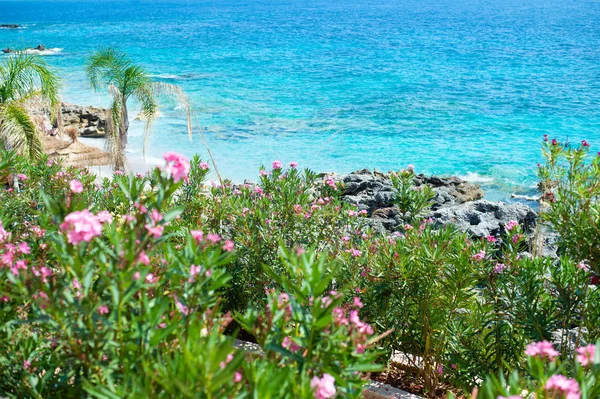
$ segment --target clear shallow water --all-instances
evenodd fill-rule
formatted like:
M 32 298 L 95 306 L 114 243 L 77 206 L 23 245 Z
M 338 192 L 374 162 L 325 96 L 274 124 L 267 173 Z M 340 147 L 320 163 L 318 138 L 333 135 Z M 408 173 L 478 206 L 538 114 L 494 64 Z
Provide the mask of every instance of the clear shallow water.
M 0 2 L 0 23 L 23 23 L 27 29 L 0 31 L 0 47 L 33 47 L 40 43 L 63 51 L 46 59 L 61 70 L 65 81 L 63 96 L 66 101 L 83 104 L 108 105 L 108 98 L 91 93 L 82 70 L 87 55 L 100 46 L 115 46 L 124 50 L 159 79 L 183 86 L 197 107 L 198 118 L 222 174 L 236 180 L 255 178 L 258 166 L 279 159 L 285 162 L 294 160 L 314 170 L 345 172 L 362 168 L 401 169 L 412 162 L 419 172 L 462 175 L 485 184 L 492 196 L 501 197 L 511 192 L 530 193 L 536 182 L 535 168 L 540 156 L 539 144 L 543 133 L 576 142 L 584 138 L 600 146 L 600 1 L 564 0 L 454 0 L 320 0 L 231 0 L 189 1 L 178 0 L 165 2 L 143 1 Z M 165 150 L 207 156 L 200 138 L 188 142 L 183 117 L 168 103 L 156 125 L 149 157 L 158 159 Z M 134 124 L 130 151 L 141 152 L 141 126 Z

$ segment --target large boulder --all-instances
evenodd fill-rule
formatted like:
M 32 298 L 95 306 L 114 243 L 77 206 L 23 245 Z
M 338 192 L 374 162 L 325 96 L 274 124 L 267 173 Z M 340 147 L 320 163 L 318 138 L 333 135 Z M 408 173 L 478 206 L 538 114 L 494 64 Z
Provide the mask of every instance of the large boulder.
M 518 221 L 524 228 L 526 232 L 531 232 L 536 223 L 537 215 L 533 209 L 525 205 L 518 203 L 493 202 L 485 200 L 476 201 L 442 208 L 431 212 L 429 216 L 433 219 L 436 224 L 441 226 L 450 225 L 456 226 L 459 230 L 467 232 L 472 236 L 480 238 L 490 235 L 497 236 L 505 231 L 505 226 L 512 220 Z

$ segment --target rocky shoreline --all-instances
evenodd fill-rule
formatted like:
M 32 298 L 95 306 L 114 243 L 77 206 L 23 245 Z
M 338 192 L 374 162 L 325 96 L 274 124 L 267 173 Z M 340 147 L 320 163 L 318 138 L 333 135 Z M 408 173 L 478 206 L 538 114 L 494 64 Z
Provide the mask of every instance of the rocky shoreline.
M 484 193 L 480 186 L 463 180 L 457 177 L 444 177 L 415 175 L 415 186 L 428 185 L 435 193 L 431 210 L 424 215 L 424 219 L 431 219 L 434 224 L 441 227 L 451 225 L 475 238 L 490 236 L 498 237 L 505 232 L 505 227 L 511 219 L 518 221 L 533 240 L 538 218 L 537 212 L 531 207 L 521 203 L 511 203 L 500 201 L 489 201 L 484 199 Z M 343 175 L 333 175 L 335 181 L 342 182 L 344 192 L 341 199 L 366 212 L 372 228 L 383 233 L 393 233 L 402 230 L 408 219 L 398 208 L 393 205 L 394 189 L 389 174 L 365 169 Z M 555 239 L 551 235 L 544 238 L 544 255 L 556 257 Z

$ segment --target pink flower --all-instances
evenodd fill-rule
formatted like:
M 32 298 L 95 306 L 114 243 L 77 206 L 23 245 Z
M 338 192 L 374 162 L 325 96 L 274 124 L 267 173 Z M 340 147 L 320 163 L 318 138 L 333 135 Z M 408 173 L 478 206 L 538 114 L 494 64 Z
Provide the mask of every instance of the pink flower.
M 223 250 L 229 252 L 233 251 L 235 245 L 233 241 L 229 240 L 227 240 L 223 246 Z
M 182 155 L 172 152 L 166 152 L 163 156 L 167 164 L 165 169 L 166 173 L 172 176 L 175 182 L 177 182 L 183 179 L 183 180 L 187 181 L 188 176 L 190 169 L 190 164 L 187 158 Z
M 162 221 L 163 217 L 157 209 L 153 209 L 150 215 L 151 220 L 156 223 Z
M 188 315 L 190 312 L 189 308 L 181 303 L 180 301 L 176 300 L 176 306 L 179 311 L 184 315 Z
M 364 306 L 359 297 L 354 297 L 354 306 L 359 307 L 357 308 L 362 308 Z
M 219 243 L 217 242 L 221 241 L 221 237 L 217 234 L 216 234 L 211 233 L 206 236 L 207 240 L 214 244 Z
M 255 193 L 260 194 L 258 195 L 262 195 L 264 193 L 263 189 L 259 186 L 255 186 L 254 189 Z
M 337 186 L 335 182 L 335 181 L 332 176 L 326 177 L 325 184 L 329 186 L 335 190 L 337 190 Z
M 113 219 L 112 216 L 108 211 L 105 210 L 100 212 L 97 215 L 98 220 L 102 223 L 111 223 Z
M 202 266 L 196 266 L 192 264 L 190 267 L 190 277 L 188 280 L 188 282 L 192 282 L 194 281 L 194 277 L 202 271 Z
M 23 367 L 28 371 L 30 371 L 31 363 L 29 360 L 25 360 L 23 363 Z
M 67 233 L 67 238 L 69 243 L 76 245 L 83 241 L 90 242 L 95 237 L 101 235 L 102 229 L 101 223 L 96 216 L 87 210 L 77 211 L 71 213 L 65 217 L 64 222 L 60 225 L 60 229 Z
M 558 374 L 550 377 L 547 381 L 545 385 L 545 389 L 550 392 L 558 393 L 559 394 L 564 395 L 565 399 L 580 399 L 581 395 L 579 385 L 576 380 L 567 378 L 563 375 Z
M 109 310 L 107 306 L 103 305 L 102 305 L 98 307 L 98 313 L 101 315 L 105 315 L 109 313 Z
M 147 224 L 146 223 L 145 227 L 152 236 L 157 239 L 161 237 L 163 233 L 164 229 L 164 226 L 154 226 Z
M 154 283 L 158 281 L 158 279 L 154 274 L 150 273 L 146 275 L 145 279 L 147 283 Z
M 489 235 L 485 237 L 487 238 L 485 239 L 489 242 L 487 243 L 496 243 L 497 241 L 497 239 L 493 236 Z
M 590 267 L 584 262 L 583 261 L 577 264 L 577 268 L 578 268 L 586 272 L 588 272 L 590 271 Z
M 505 230 L 507 231 L 510 231 L 519 226 L 519 222 L 514 220 L 512 220 L 508 222 L 509 223 L 505 226 Z
M 325 373 L 321 378 L 314 376 L 311 381 L 311 387 L 314 391 L 314 399 L 326 399 L 333 398 L 336 394 L 335 382 L 335 378 L 329 374 Z
M 486 254 L 487 253 L 483 250 L 481 250 L 481 251 L 471 257 L 472 259 L 477 260 L 483 260 L 485 258 Z
M 593 363 L 596 350 L 596 346 L 591 344 L 586 346 L 582 347 L 576 349 L 577 357 L 576 355 L 577 360 L 581 365 L 585 367 Z
M 551 142 L 553 146 L 554 146 L 558 145 L 558 141 L 554 138 Z
M 349 252 L 350 252 L 352 256 L 357 257 L 361 256 L 362 252 L 360 250 L 356 249 L 352 248 L 354 249 L 350 249 Z
M 410 163 L 407 167 L 407 168 L 409 171 L 413 171 L 415 170 L 415 166 L 411 164 Z
M 116 170 L 115 169 L 114 174 L 119 176 L 124 175 L 124 172 L 121 170 Z
M 71 180 L 69 184 L 70 188 L 70 190 L 74 193 L 79 193 L 83 192 L 83 186 L 81 182 L 77 180 Z
M 526 347 L 525 354 L 527 356 L 537 356 L 543 358 L 547 358 L 552 361 L 557 357 L 560 353 L 554 349 L 552 343 L 545 341 L 535 342 L 530 344 Z
M 140 273 L 138 270 L 137 273 L 136 271 L 132 277 L 133 280 L 136 281 L 140 279 Z
M 191 230 L 190 233 L 196 242 L 199 243 L 203 241 L 203 237 L 204 235 L 203 231 L 197 230 Z
M 18 251 L 23 254 L 30 254 L 31 252 L 30 246 L 27 243 L 23 242 L 19 244 Z
M 286 336 L 283 340 L 282 345 L 282 347 L 289 350 L 290 351 L 295 353 L 296 352 L 299 350 L 300 350 L 300 346 L 295 343 L 290 337 Z
M 235 383 L 239 383 L 242 379 L 242 374 L 239 372 L 235 372 L 234 375 L 233 382 Z
M 4 227 L 2 227 L 2 222 L 0 219 L 0 243 L 7 241 L 10 236 L 10 234 L 8 231 L 4 230 Z
M 259 172 L 259 176 L 268 176 L 269 174 L 266 170 L 262 169 Z
M 281 169 L 283 165 L 281 161 L 277 160 L 272 162 L 272 169 L 275 170 Z
M 294 169 L 297 168 L 298 164 L 298 163 L 293 161 L 289 163 L 289 166 Z
M 201 162 L 199 165 L 200 169 L 204 170 L 208 170 L 209 168 L 209 164 L 205 162 Z
M 17 174 L 17 178 L 21 181 L 23 181 L 27 180 L 28 177 L 24 174 Z
M 586 140 L 582 140 L 582 146 L 585 147 L 589 147 L 590 145 Z
M 507 267 L 505 264 L 499 263 L 494 267 L 493 272 L 493 273 L 498 274 L 503 272 Z
M 145 252 L 146 251 L 143 251 L 139 254 L 138 261 L 139 262 L 147 266 L 150 262 L 150 260 L 148 256 Z

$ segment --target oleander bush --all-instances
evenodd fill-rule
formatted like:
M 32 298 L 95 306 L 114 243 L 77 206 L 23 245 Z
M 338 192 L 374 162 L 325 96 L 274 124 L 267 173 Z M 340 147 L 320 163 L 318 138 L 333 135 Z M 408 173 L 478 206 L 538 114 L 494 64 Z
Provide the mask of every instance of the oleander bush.
M 372 230 L 365 212 L 358 212 L 342 200 L 343 186 L 334 179 L 276 161 L 268 168 L 260 168 L 256 184 L 205 184 L 210 167 L 196 156 L 190 161 L 175 153 L 165 153 L 165 166 L 139 176 L 117 171 L 110 178 L 98 179 L 84 169 L 68 167 L 46 159 L 33 163 L 9 151 L 0 152 L 0 211 L 0 396 L 44 398 L 59 397 L 135 398 L 139 397 L 260 398 L 359 398 L 370 375 L 385 366 L 393 353 L 404 355 L 404 367 L 423 384 L 423 395 L 439 398 L 448 383 L 469 393 L 480 385 L 478 397 L 504 397 L 591 398 L 598 392 L 597 362 L 572 362 L 590 343 L 600 339 L 600 291 L 594 285 L 597 270 L 594 245 L 596 196 L 593 182 L 597 157 L 588 166 L 587 147 L 573 148 L 546 143 L 547 165 L 540 167 L 550 208 L 543 217 L 562 237 L 560 259 L 531 256 L 526 235 L 515 220 L 505 226 L 503 235 L 476 240 L 451 227 L 440 227 L 422 216 L 430 204 L 432 193 L 426 188 L 414 190 L 412 167 L 393 176 L 397 204 L 409 222 L 390 235 Z M 251 353 L 236 347 L 237 336 L 256 342 L 262 350 Z M 530 356 L 538 346 L 552 354 L 552 359 Z

